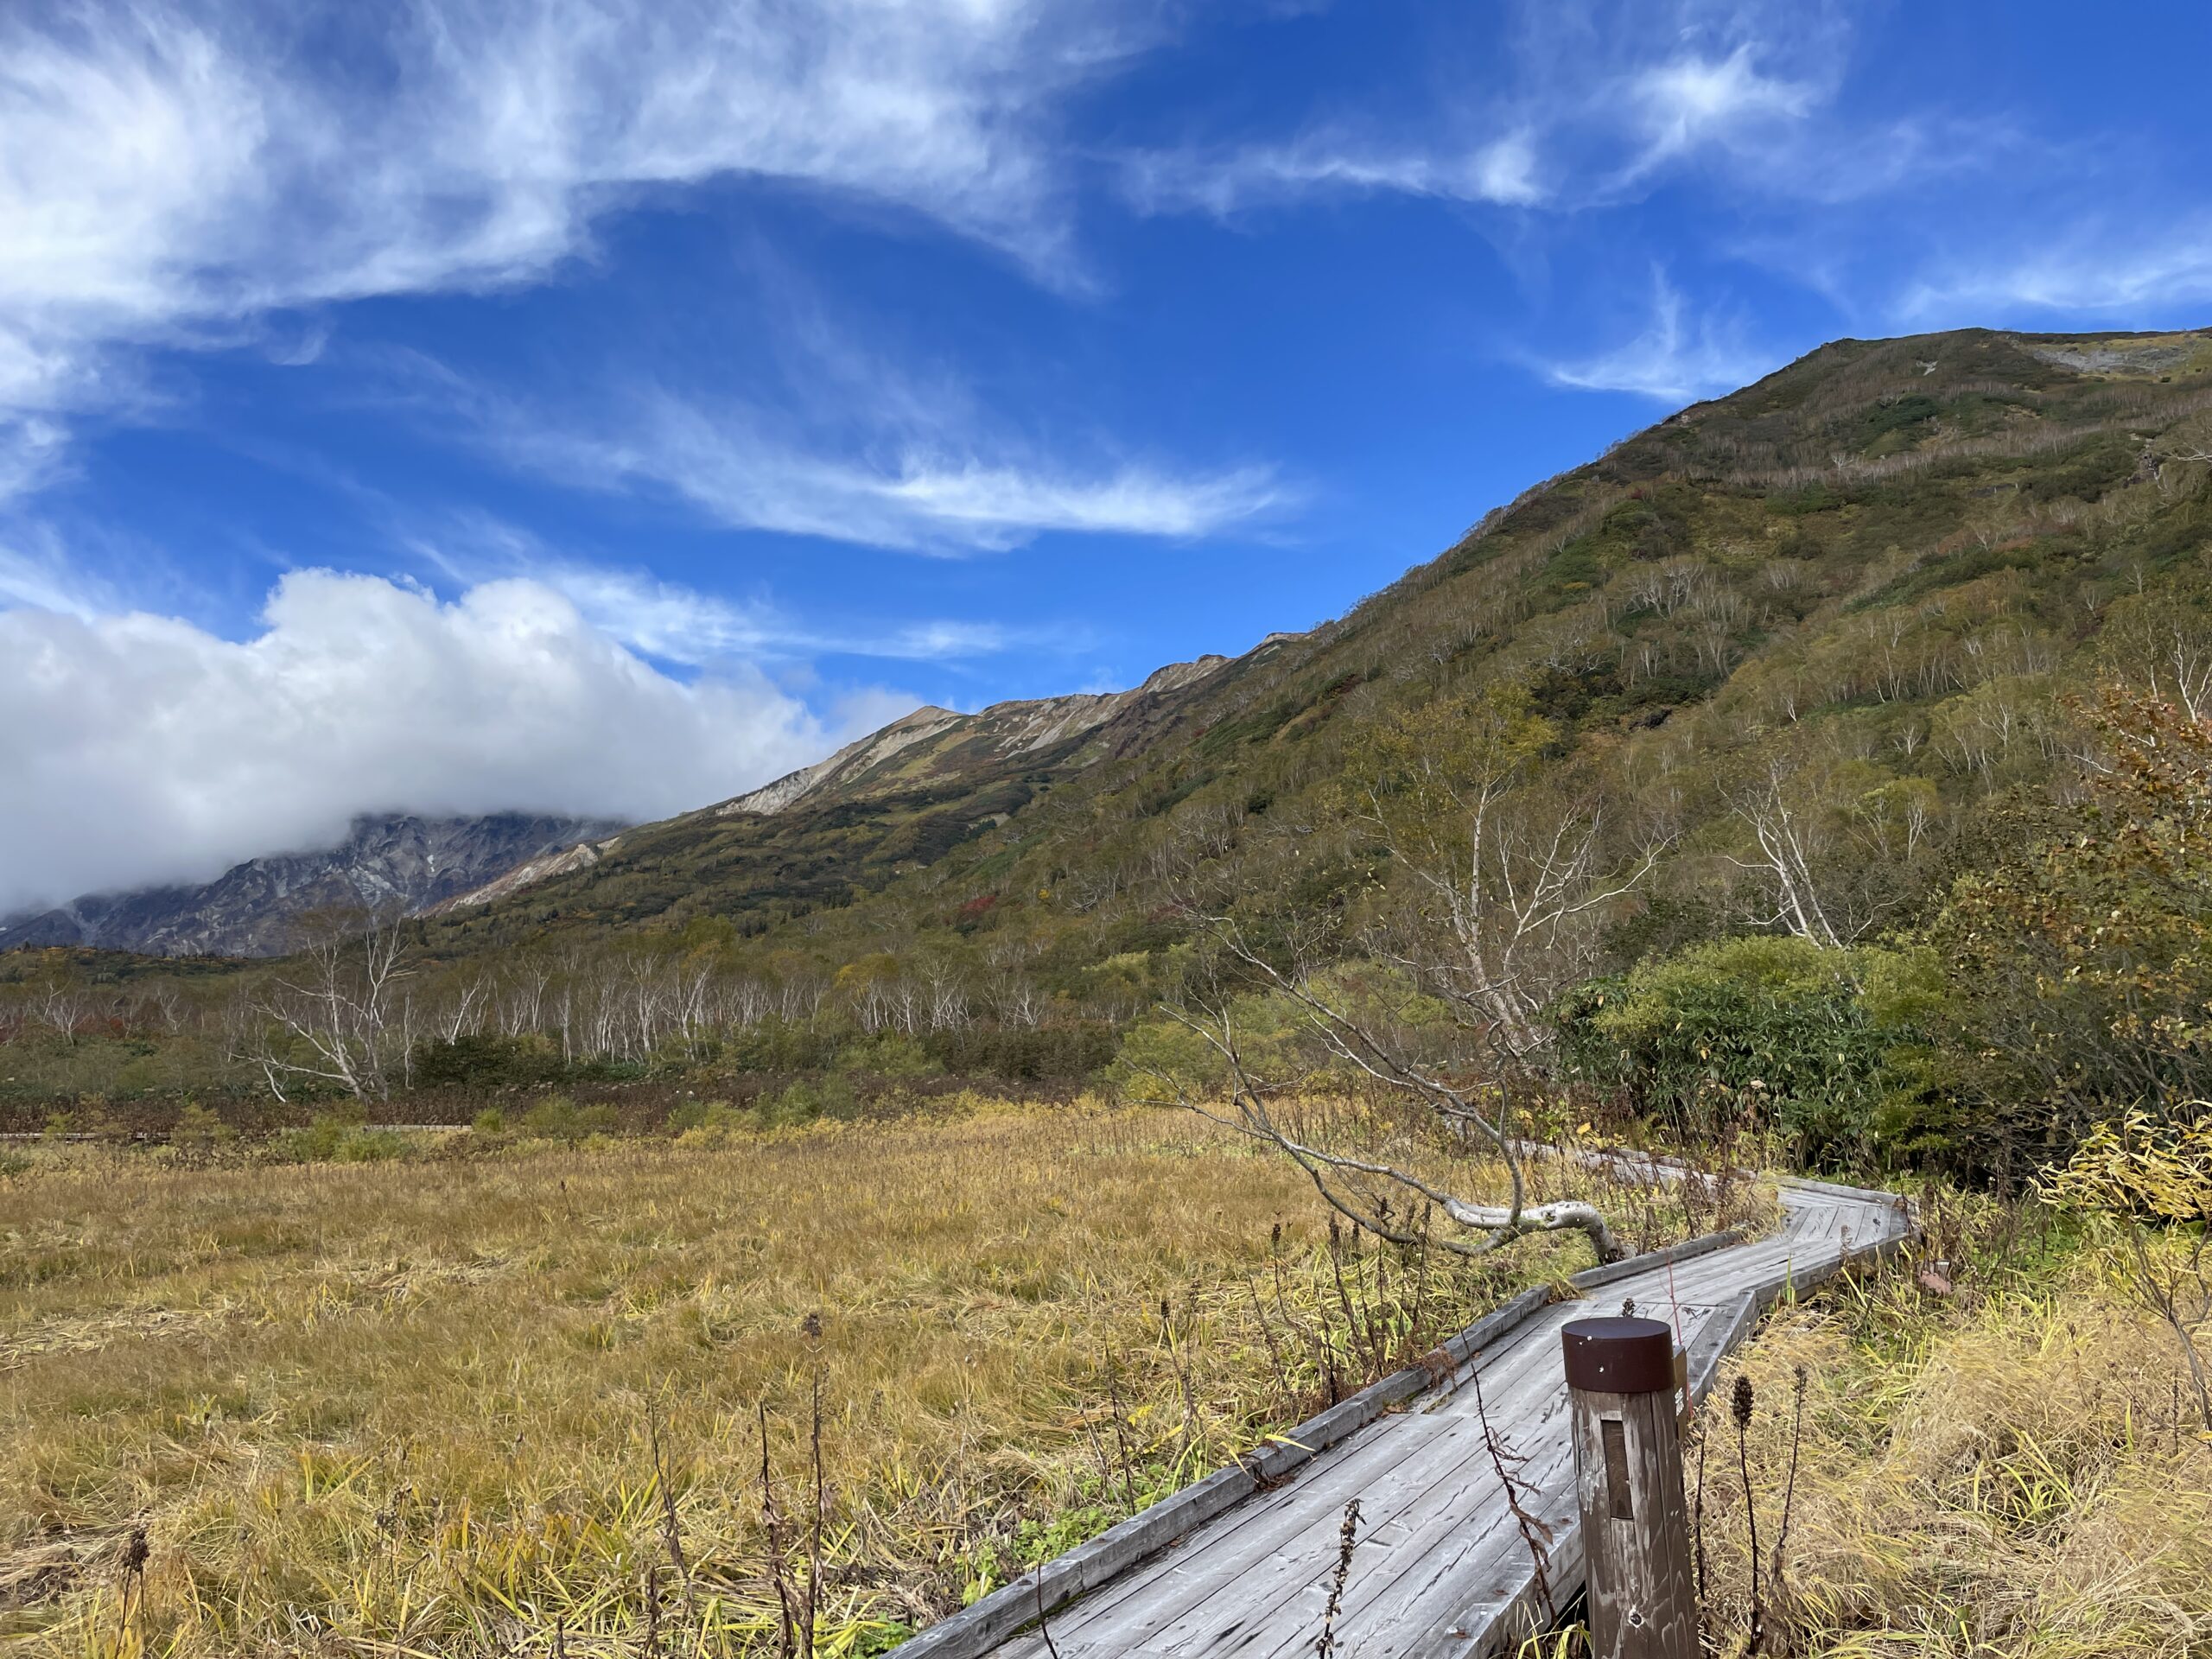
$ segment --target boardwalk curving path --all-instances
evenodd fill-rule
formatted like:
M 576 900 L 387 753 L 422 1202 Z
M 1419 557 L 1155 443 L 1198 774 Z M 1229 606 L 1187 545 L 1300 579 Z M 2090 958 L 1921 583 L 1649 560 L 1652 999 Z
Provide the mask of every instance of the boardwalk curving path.
M 1853 1258 L 1896 1250 L 1913 1226 L 1904 1200 L 1889 1194 L 1807 1181 L 1783 1182 L 1783 1226 L 1755 1240 L 1709 1239 L 1576 1276 L 1586 1300 L 1546 1303 L 1542 1291 L 1525 1294 L 1446 1347 L 1461 1366 L 1440 1384 L 1408 1372 L 1316 1419 L 1290 1437 L 1304 1446 L 1272 1447 L 1172 1497 L 918 1637 L 899 1652 L 919 1659 L 1283 1659 L 1313 1651 L 1338 1559 L 1344 1504 L 1358 1497 L 1362 1521 L 1336 1630 L 1342 1659 L 1464 1659 L 1509 1651 L 1580 1586 L 1582 1567 L 1559 1332 L 1567 1321 L 1634 1302 L 1638 1313 L 1674 1322 L 1689 1357 L 1692 1397 L 1703 1396 L 1723 1356 L 1746 1336 L 1764 1305 L 1831 1277 Z M 1550 1530 L 1542 1585 L 1484 1440 L 1484 1418 L 1519 1463 L 1524 1509 Z M 1039 1605 L 1049 1608 L 1050 1648 L 1034 1629 Z

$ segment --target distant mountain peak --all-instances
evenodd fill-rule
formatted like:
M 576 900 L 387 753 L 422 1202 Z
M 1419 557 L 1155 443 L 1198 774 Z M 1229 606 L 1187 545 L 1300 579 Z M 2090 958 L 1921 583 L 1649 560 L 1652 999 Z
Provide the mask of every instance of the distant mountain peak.
M 973 742 L 999 758 L 1034 752 L 1103 726 L 1138 699 L 1186 688 L 1214 673 L 1231 659 L 1219 654 L 1159 668 L 1135 688 L 1115 692 L 1069 694 L 1039 699 L 1010 700 L 992 704 L 973 715 L 926 705 L 842 747 L 827 759 L 710 809 L 717 816 L 745 813 L 772 815 L 830 791 L 843 796 L 896 789 L 916 757 L 910 754 L 907 765 L 893 769 L 892 761 L 925 744 L 931 756 Z
M 354 818 L 346 838 L 333 848 L 261 855 L 241 862 L 212 881 L 80 897 L 62 906 L 0 923 L 0 949 L 72 944 L 160 955 L 274 956 L 291 948 L 293 924 L 308 911 L 348 905 L 394 906 L 411 913 L 422 913 L 523 863 L 602 840 L 623 826 L 616 821 L 507 811 L 468 817 L 365 813 Z

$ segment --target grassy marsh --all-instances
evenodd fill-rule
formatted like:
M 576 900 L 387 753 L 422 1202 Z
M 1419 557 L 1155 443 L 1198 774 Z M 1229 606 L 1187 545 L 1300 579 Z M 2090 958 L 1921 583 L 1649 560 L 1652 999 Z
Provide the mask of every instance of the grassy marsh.
M 810 1398 L 819 1378 L 827 1494 L 821 1651 L 868 1653 L 1304 1414 L 1328 1395 L 1408 1360 L 1519 1285 L 1588 1264 L 1580 1236 L 1542 1237 L 1483 1264 L 1329 1246 L 1325 1213 L 1300 1172 L 1183 1114 L 997 1109 L 971 1101 L 963 1114 L 923 1121 L 560 1144 L 464 1135 L 382 1161 L 290 1163 L 42 1147 L 15 1160 L 0 1232 L 0 1633 L 27 1654 L 547 1653 L 631 1653 L 652 1622 L 673 1652 L 773 1652 L 778 1623 L 761 1514 L 758 1410 L 766 1404 L 779 1502 L 787 1517 L 810 1515 Z M 1542 1192 L 1601 1194 L 1634 1248 L 1709 1224 L 1551 1168 Z M 142 1586 L 128 1563 L 137 1528 L 148 1541 Z
M 2047 1214 L 1951 1195 L 1936 1205 L 1920 1269 L 1850 1279 L 1803 1307 L 1783 1310 L 1726 1371 L 1705 1413 L 1708 1630 L 1719 1653 L 1741 1653 L 1749 1622 L 1748 1529 L 1726 1402 L 1736 1375 L 1751 1378 L 1758 1406 L 1747 1438 L 1766 1561 L 1764 1651 L 1865 1659 L 2183 1659 L 2212 1650 L 2212 1440 L 2189 1389 L 2171 1333 L 2134 1304 L 2113 1274 L 2113 1259 Z M 1787 1547 L 1776 1552 L 1801 1367 L 1805 1394 L 1800 1462 Z

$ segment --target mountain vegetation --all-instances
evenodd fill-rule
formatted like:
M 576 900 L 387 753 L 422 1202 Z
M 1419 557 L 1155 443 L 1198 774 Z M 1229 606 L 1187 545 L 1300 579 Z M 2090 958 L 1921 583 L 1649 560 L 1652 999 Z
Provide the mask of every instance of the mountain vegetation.
M 2164 1109 L 2202 1093 L 2203 803 L 2212 792 L 2212 337 L 2058 338 L 1974 331 L 1825 346 L 1744 391 L 1678 414 L 1489 514 L 1455 545 L 1331 624 L 1177 671 L 1121 697 L 1014 704 L 883 734 L 854 763 L 622 836 L 601 851 L 404 925 L 404 970 L 327 1040 L 383 1049 L 372 1092 L 431 1078 L 486 1090 L 596 1075 L 692 1072 L 797 1088 L 801 1079 L 945 1073 L 1045 1085 L 1137 1077 L 1164 1054 L 1162 1005 L 1205 1007 L 1263 1033 L 1285 983 L 1332 982 L 1433 1065 L 1465 1076 L 1507 1042 L 1514 1058 L 1681 1124 L 1770 1129 L 1815 1162 L 1936 1161 L 2010 1182 L 2120 1099 Z M 277 968 L 181 980 L 141 963 L 9 957 L 15 1109 L 36 1114 L 62 1097 L 273 1089 L 315 1039 L 285 1008 L 358 1001 L 358 948 Z M 1344 1071 L 1343 1057 L 1285 1040 L 1268 1064 L 1308 1078 Z M 294 1072 L 308 1094 L 358 1084 Z

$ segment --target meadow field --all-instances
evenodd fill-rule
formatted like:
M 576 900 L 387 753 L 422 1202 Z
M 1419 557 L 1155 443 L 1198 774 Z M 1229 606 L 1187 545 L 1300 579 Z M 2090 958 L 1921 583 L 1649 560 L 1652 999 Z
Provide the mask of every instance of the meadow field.
M 1588 1264 L 1580 1235 L 1541 1236 L 1479 1264 L 1338 1238 L 1300 1171 L 1188 1114 L 1008 1104 L 963 1096 L 907 1118 L 765 1131 L 723 1123 L 660 1136 L 334 1129 L 260 1143 L 16 1144 L 0 1158 L 0 1646 L 32 1656 L 772 1654 L 811 1604 L 818 1654 L 871 1654 L 1427 1348 L 1516 1289 Z M 2212 1642 L 2212 1452 L 2172 1338 L 2127 1292 L 2122 1259 L 2032 1198 L 2005 1203 L 1925 1188 L 1929 1239 L 1901 1270 L 1852 1277 L 1774 1316 L 1697 1419 L 1691 1449 L 1712 1652 L 1745 1653 L 1756 1605 L 1765 1653 L 2187 1658 Z M 1768 1212 L 1771 1194 L 1746 1185 L 1707 1209 L 1669 1207 L 1545 1164 L 1537 1195 L 1597 1198 L 1633 1249 Z M 1728 1405 L 1737 1375 L 1752 1381 L 1755 1407 L 1740 1440 Z
M 1185 1113 L 1096 1107 L 1012 1108 L 968 1098 L 908 1121 L 552 1141 L 483 1129 L 395 1138 L 353 1130 L 270 1146 L 17 1146 L 6 1158 L 0 1231 L 0 1638 L 26 1655 L 582 1654 L 776 1652 L 783 1595 L 817 1600 L 820 1653 L 871 1653 L 1382 1372 L 1409 1362 L 1518 1287 L 1589 1265 L 1580 1234 L 1541 1236 L 1479 1263 L 1333 1239 L 1325 1211 L 1299 1170 Z M 1537 1196 L 1598 1196 L 1633 1249 L 1734 1218 L 1623 1193 L 1548 1166 Z M 763 1423 L 778 1525 L 764 1526 Z

